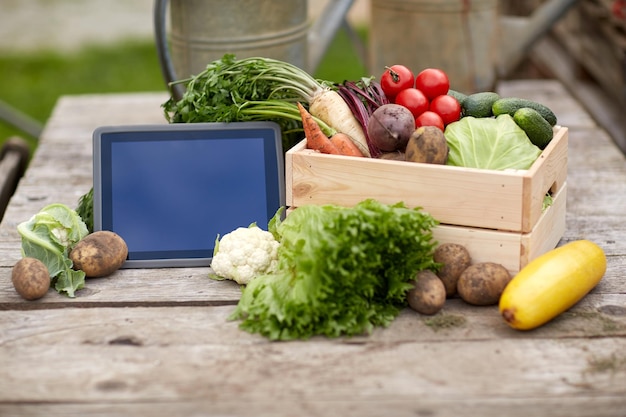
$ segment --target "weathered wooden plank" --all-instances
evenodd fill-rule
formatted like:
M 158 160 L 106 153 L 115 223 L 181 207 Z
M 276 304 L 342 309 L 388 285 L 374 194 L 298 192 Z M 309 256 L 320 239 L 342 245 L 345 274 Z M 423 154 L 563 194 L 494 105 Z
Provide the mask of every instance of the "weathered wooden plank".
M 236 302 L 239 298 L 240 290 L 238 285 L 230 281 L 215 281 L 208 278 L 210 268 L 161 269 L 143 270 L 121 270 L 107 278 L 87 279 L 85 288 L 78 291 L 75 299 L 69 299 L 51 289 L 46 297 L 34 302 L 26 302 L 16 294 L 11 283 L 11 268 L 21 257 L 18 241 L 14 241 L 9 251 L 0 250 L 0 309 L 21 309 L 78 306 L 113 305 L 188 304 L 210 305 Z M 603 294 L 615 294 L 624 293 L 626 288 L 626 263 L 622 233 L 618 229 L 606 227 L 598 228 L 599 220 L 591 220 L 588 225 L 580 219 L 576 219 L 577 228 L 564 236 L 563 242 L 580 239 L 589 239 L 599 244 L 607 254 L 608 260 L 607 270 L 603 279 L 594 291 Z M 619 226 L 616 220 L 614 227 Z
M 0 309 L 18 309 L 109 306 L 164 305 L 211 305 L 234 304 L 239 300 L 241 293 L 239 285 L 232 281 L 217 281 L 209 278 L 210 267 L 204 268 L 188 268 L 141 270 L 119 270 L 109 277 L 87 279 L 84 288 L 78 291 L 75 298 L 69 298 L 56 292 L 52 287 L 44 298 L 31 302 L 26 302 L 19 297 L 13 288 L 10 277 L 11 268 L 0 268 Z
M 570 132 L 569 139 L 568 162 L 568 177 L 572 175 L 579 179 L 590 178 L 596 181 L 601 180 L 607 183 L 607 185 L 615 184 L 619 184 L 624 177 L 624 165 L 626 161 L 626 156 L 620 152 L 606 131 L 599 129 L 578 129 Z
M 34 301 L 25 301 L 18 296 L 11 283 L 11 267 L 1 267 L 0 272 L 0 309 L 9 309 L 22 310 L 73 307 L 121 306 L 198 305 L 202 306 L 211 305 L 234 304 L 240 299 L 240 287 L 232 281 L 215 281 L 208 278 L 209 268 L 161 269 L 150 270 L 149 272 L 136 270 L 121 270 L 107 278 L 87 279 L 84 289 L 78 291 L 74 299 L 58 293 L 51 288 L 44 298 Z M 626 277 L 623 272 L 626 267 L 624 256 L 609 256 L 606 274 L 592 293 L 596 296 L 611 296 L 617 294 L 624 294 L 626 286 Z M 470 312 L 486 311 L 484 309 L 469 307 Z M 603 242 L 599 242 L 604 247 L 608 247 Z M 452 299 L 447 303 L 454 303 Z M 463 314 L 468 313 L 464 309 Z
M 392 398 L 398 409 L 430 401 L 432 407 L 445 407 L 445 401 L 481 403 L 496 398 L 502 401 L 524 399 L 545 402 L 560 400 L 564 405 L 572 398 L 597 399 L 608 406 L 626 394 L 626 339 L 622 330 L 621 337 L 554 338 L 553 331 L 524 333 L 486 322 L 478 329 L 467 326 L 444 328 L 438 331 L 427 325 L 422 317 L 407 310 L 389 329 L 378 329 L 368 338 L 336 339 L 317 338 L 313 341 L 274 343 L 239 330 L 236 323 L 225 320 L 233 307 L 130 308 L 72 309 L 23 312 L 0 311 L 3 332 L 0 347 L 0 404 L 77 402 L 121 405 L 158 399 L 162 401 L 199 401 L 210 398 L 219 403 L 233 404 L 237 401 L 262 407 L 267 397 L 279 402 L 315 401 L 327 409 L 348 399 L 354 404 L 372 403 Z M 57 383 L 62 373 L 63 384 Z
M 438 398 L 433 399 L 424 394 L 418 397 L 404 396 L 400 399 L 381 398 L 361 399 L 357 402 L 341 399 L 330 402 L 306 398 L 288 399 L 275 397 L 253 401 L 217 400 L 212 396 L 207 399 L 187 400 L 183 401 L 156 399 L 141 401 L 110 403 L 112 402 L 64 403 L 0 404 L 0 415 L 27 417 L 43 416 L 52 417 L 82 417 L 87 415 L 91 417 L 130 416 L 172 417 L 226 416 L 233 417 L 298 417 L 307 416 L 316 417 L 352 416 L 367 417 L 371 416 L 418 417 L 434 416 L 441 417 L 476 416 L 487 417 L 520 417 L 549 415 L 557 417 L 612 417 L 621 416 L 626 405 L 626 398 L 618 396 L 604 396 L 594 393 L 590 393 L 584 396 L 572 396 L 556 398 L 499 398 L 486 395 L 470 399 Z M 253 389 L 242 386 L 241 390 Z
M 166 123 L 161 105 L 167 100 L 167 94 L 160 92 L 139 92 L 130 94 L 124 93 L 117 94 L 113 93 L 104 95 L 100 94 L 88 94 L 77 96 L 63 96 L 57 102 L 46 125 L 43 136 L 48 135 L 50 130 L 57 129 L 59 125 L 64 128 L 68 126 L 89 126 L 111 124 Z M 108 104 L 103 105 L 102 99 L 105 95 Z
M 207 305 L 202 307 L 177 305 L 177 300 L 170 300 L 171 304 L 157 305 L 144 307 L 126 303 L 128 307 L 103 304 L 101 308 L 84 308 L 80 305 L 67 304 L 61 309 L 6 310 L 0 311 L 0 348 L 42 344 L 47 346 L 54 344 L 66 345 L 101 344 L 127 336 L 138 345 L 145 346 L 157 344 L 170 345 L 192 345 L 210 343 L 236 344 L 241 343 L 267 343 L 265 339 L 238 329 L 237 322 L 229 321 L 228 317 L 235 308 L 234 304 L 221 306 Z M 449 299 L 443 311 L 433 316 L 421 315 L 408 308 L 402 311 L 398 318 L 387 328 L 379 328 L 369 335 L 337 339 L 315 338 L 316 341 L 361 344 L 385 342 L 457 342 L 477 340 L 544 339 L 600 338 L 604 337 L 623 338 L 626 334 L 626 294 L 598 294 L 594 292 L 586 297 L 574 307 L 549 323 L 532 331 L 522 332 L 509 328 L 500 316 L 496 306 L 481 307 L 471 306 L 459 299 Z

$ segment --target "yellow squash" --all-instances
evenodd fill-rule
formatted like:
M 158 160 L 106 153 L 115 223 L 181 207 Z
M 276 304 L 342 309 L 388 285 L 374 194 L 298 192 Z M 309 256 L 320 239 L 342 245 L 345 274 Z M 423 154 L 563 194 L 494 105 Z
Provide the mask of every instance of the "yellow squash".
M 542 325 L 551 320 L 574 305 L 596 286 L 603 276 L 606 270 L 606 257 L 602 249 L 596 244 L 587 240 L 577 240 L 569 243 L 545 253 L 532 261 L 517 274 L 508 284 L 502 294 L 499 303 L 499 309 L 504 319 L 511 327 L 521 330 L 529 330 Z

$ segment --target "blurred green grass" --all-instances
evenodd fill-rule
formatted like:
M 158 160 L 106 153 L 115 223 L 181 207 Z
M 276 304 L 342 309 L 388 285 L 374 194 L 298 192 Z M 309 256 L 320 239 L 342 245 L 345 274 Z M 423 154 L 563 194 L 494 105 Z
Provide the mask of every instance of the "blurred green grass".
M 62 53 L 51 51 L 28 53 L 3 54 L 0 58 L 0 100 L 44 125 L 50 115 L 58 98 L 63 95 L 122 92 L 165 91 L 166 87 L 162 76 L 154 43 L 148 39 L 144 41 L 124 41 L 108 46 L 91 46 L 74 53 Z M 367 75 L 364 66 L 345 32 L 339 31 L 315 74 L 317 78 L 339 82 L 346 80 L 357 79 Z M 0 120 L 0 147 L 7 138 L 17 135 L 22 137 L 28 141 L 32 149 L 36 147 L 37 139 Z M 360 31 L 360 37 L 365 38 L 365 31 Z

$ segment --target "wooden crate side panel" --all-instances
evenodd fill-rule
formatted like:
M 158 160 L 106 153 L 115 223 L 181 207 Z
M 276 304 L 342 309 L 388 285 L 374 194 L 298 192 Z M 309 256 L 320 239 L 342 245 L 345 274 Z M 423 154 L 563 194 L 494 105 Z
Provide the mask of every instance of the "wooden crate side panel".
M 553 198 L 553 203 L 545 212 L 531 233 L 522 235 L 520 257 L 520 268 L 526 265 L 532 260 L 544 253 L 556 247 L 566 230 L 566 214 L 567 184 L 563 184 L 561 188 Z
M 507 268 L 511 274 L 516 274 L 533 259 L 556 247 L 565 232 L 566 224 L 566 212 L 567 184 L 565 183 L 553 197 L 553 204 L 546 209 L 532 232 L 526 233 L 499 231 L 488 229 L 441 224 L 433 228 L 433 237 L 439 244 L 448 243 L 455 243 L 463 245 L 467 248 L 474 263 L 481 262 L 498 262 Z M 288 212 L 292 211 L 296 207 L 291 207 Z
M 568 148 L 568 129 L 564 127 L 555 127 L 554 138 L 539 157 L 540 161 L 532 166 L 525 177 L 523 202 L 524 206 L 523 211 L 525 214 L 522 220 L 522 225 L 521 232 L 531 232 L 543 214 L 542 210 L 544 197 L 549 192 L 554 196 L 562 187 L 565 183 L 567 178 Z
M 533 259 L 555 247 L 565 232 L 566 206 L 566 184 L 563 184 L 560 190 L 554 197 L 553 204 L 546 210 L 531 233 L 521 233 L 464 227 L 442 224 L 433 229 L 434 239 L 439 243 L 455 243 L 464 245 L 468 250 L 474 263 L 481 262 L 498 262 L 507 268 L 511 274 L 516 274 Z
M 409 207 L 421 207 L 442 223 L 508 230 L 520 230 L 522 217 L 523 175 L 518 172 L 500 172 L 404 162 L 325 155 L 310 151 L 294 148 L 287 153 L 286 195 L 288 205 L 297 207 L 307 204 L 334 204 L 351 207 L 366 198 L 375 198 L 385 204 L 392 204 L 402 201 Z
M 302 141 L 286 152 L 284 161 L 285 165 L 285 191 L 286 207 L 295 207 L 293 203 L 294 199 L 293 194 L 294 185 L 293 172 L 294 163 L 293 159 L 294 153 L 298 150 L 304 149 L 305 141 L 307 140 L 302 140 Z
M 495 262 L 504 266 L 511 274 L 518 273 L 520 262 L 520 248 L 522 235 L 520 233 L 499 231 L 484 229 L 446 225 L 439 225 L 433 229 L 433 237 L 439 244 L 448 243 L 453 243 L 460 244 L 466 247 L 471 256 L 472 263 L 487 262 Z

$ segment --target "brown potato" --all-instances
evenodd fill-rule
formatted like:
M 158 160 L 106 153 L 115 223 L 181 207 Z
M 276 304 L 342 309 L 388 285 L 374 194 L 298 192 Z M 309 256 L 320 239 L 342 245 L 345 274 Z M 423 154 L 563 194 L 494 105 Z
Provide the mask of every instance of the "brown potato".
M 493 305 L 498 303 L 501 295 L 505 287 L 512 278 L 510 274 L 506 268 L 499 264 L 491 262 L 483 262 L 472 265 L 463 271 L 457 283 L 457 291 L 461 298 L 467 303 L 475 305 Z
M 419 272 L 416 276 L 413 288 L 407 293 L 407 300 L 410 307 L 414 310 L 422 314 L 429 315 L 435 314 L 443 308 L 446 298 L 446 292 L 443 283 L 435 273 L 429 270 L 425 270 Z
M 12 282 L 17 293 L 26 300 L 35 300 L 44 296 L 47 292 L 51 283 L 49 272 L 45 264 L 38 259 L 29 257 L 25 257 L 18 261 L 14 266 L 12 270 Z
M 434 261 L 443 265 L 437 274 L 442 281 L 446 289 L 446 293 L 448 297 L 454 296 L 457 292 L 457 282 L 462 272 L 471 265 L 471 257 L 467 249 L 463 245 L 452 243 L 445 243 L 438 246 L 435 250 L 433 257 Z
M 74 269 L 84 271 L 87 277 L 102 277 L 110 275 L 121 267 L 126 259 L 128 254 L 128 249 L 126 243 L 120 236 L 113 232 L 109 231 L 98 231 L 90 234 L 77 243 L 70 253 L 70 259 L 72 260 Z
M 405 156 L 407 161 L 422 163 L 439 164 L 447 164 L 449 149 L 444 133 L 439 128 L 432 126 L 422 126 L 415 130 L 409 139 L 406 147 Z

